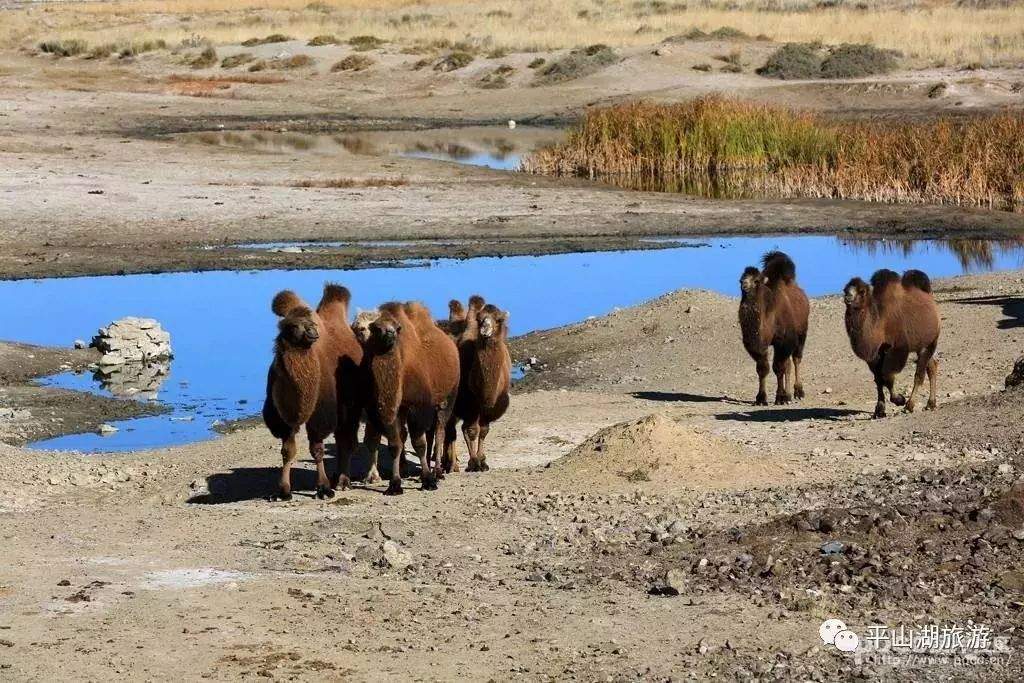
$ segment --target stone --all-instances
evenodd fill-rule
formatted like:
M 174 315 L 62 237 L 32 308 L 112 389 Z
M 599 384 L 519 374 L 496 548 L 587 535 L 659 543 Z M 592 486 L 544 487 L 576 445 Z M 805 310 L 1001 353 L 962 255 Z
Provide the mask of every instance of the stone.
M 98 433 L 103 436 L 109 435 L 115 433 L 119 431 L 117 427 L 106 423 L 101 423 L 97 429 Z
M 823 555 L 838 555 L 843 553 L 845 549 L 845 545 L 841 542 L 837 540 L 833 540 L 823 544 L 820 549 Z
M 78 349 L 83 349 L 87 348 L 87 344 L 84 340 L 76 339 L 73 343 L 73 348 Z
M 388 540 L 382 544 L 383 559 L 386 564 L 392 568 L 397 569 L 403 569 L 412 564 L 412 559 L 410 554 L 402 549 L 396 542 Z

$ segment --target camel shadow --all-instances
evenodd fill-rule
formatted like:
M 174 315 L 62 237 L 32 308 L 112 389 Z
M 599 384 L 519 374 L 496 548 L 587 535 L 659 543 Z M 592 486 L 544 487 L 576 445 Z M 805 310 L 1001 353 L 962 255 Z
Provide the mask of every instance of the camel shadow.
M 710 396 L 680 392 L 644 391 L 636 391 L 629 394 L 634 398 L 651 401 L 668 402 L 693 403 L 713 403 L 715 402 L 741 405 L 745 403 L 724 395 L 720 396 Z
M 233 468 L 226 472 L 217 472 L 206 477 L 206 490 L 189 498 L 186 502 L 194 504 L 211 505 L 245 502 L 257 500 L 270 501 L 277 492 L 280 474 L 279 466 Z M 308 458 L 297 460 L 291 471 L 292 490 L 293 496 L 314 498 L 316 489 L 316 470 L 300 465 L 314 462 Z M 361 446 L 352 459 L 350 470 L 354 488 L 366 488 L 360 482 L 369 470 L 369 453 Z M 391 473 L 391 460 L 386 455 L 386 449 L 381 448 L 378 467 L 385 484 Z M 410 459 L 410 453 L 406 452 L 404 456 L 403 473 L 404 477 L 415 477 L 420 475 L 419 464 Z M 329 476 L 333 476 L 337 467 L 334 444 L 326 445 L 325 465 Z
M 846 416 L 864 414 L 865 411 L 853 409 L 821 408 L 796 408 L 776 408 L 748 411 L 740 411 L 715 415 L 716 420 L 755 422 L 794 422 L 808 420 L 817 420 L 838 421 Z
M 953 300 L 953 303 L 958 303 L 972 305 L 987 305 L 1000 306 L 1006 318 L 998 321 L 997 328 L 1003 330 L 1024 327 L 1024 298 L 1016 296 L 982 296 L 980 297 L 969 297 Z

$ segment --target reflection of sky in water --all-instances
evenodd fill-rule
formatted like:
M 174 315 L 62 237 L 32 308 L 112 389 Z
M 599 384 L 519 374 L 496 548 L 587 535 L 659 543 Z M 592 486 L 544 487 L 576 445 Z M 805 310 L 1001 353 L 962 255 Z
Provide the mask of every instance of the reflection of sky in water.
M 423 267 L 342 271 L 230 271 L 0 282 L 0 328 L 23 342 L 67 347 L 75 338 L 89 338 L 97 327 L 127 314 L 156 318 L 171 335 L 176 355 L 158 397 L 173 408 L 172 414 L 121 422 L 117 433 L 107 437 L 91 434 L 66 436 L 39 443 L 36 447 L 90 450 L 121 450 L 164 446 L 209 438 L 211 422 L 258 414 L 277 321 L 268 308 L 272 296 L 281 288 L 293 288 L 314 305 L 325 280 L 337 280 L 353 290 L 353 306 L 368 308 L 389 299 L 424 301 L 436 315 L 446 314 L 448 300 L 478 292 L 511 312 L 510 326 L 513 334 L 559 326 L 640 302 L 683 287 L 708 289 L 736 296 L 739 273 L 769 249 L 781 248 L 796 260 L 799 280 L 810 295 L 837 293 L 852 275 L 868 276 L 878 267 L 923 269 L 935 278 L 964 272 L 957 255 L 938 243 L 869 250 L 826 236 L 681 240 L 680 244 L 707 245 L 651 250 L 438 261 Z M 43 381 L 48 384 L 76 389 L 99 390 L 91 375 L 62 374 Z M 994 249 L 993 266 L 999 270 L 1020 267 L 1020 249 Z
M 480 152 L 474 151 L 468 154 L 447 154 L 443 152 L 427 152 L 413 151 L 400 154 L 404 157 L 448 161 L 467 165 L 480 166 L 499 170 L 514 171 L 520 169 L 522 158 L 522 154 L 502 154 L 487 152 Z

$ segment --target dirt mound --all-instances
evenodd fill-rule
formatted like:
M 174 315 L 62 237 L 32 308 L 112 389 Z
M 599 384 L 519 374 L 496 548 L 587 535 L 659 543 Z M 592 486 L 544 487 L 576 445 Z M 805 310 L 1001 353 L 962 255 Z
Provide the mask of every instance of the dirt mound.
M 551 466 L 552 470 L 603 486 L 641 486 L 645 488 L 671 488 L 712 489 L 728 486 L 756 486 L 784 474 L 783 466 L 766 456 L 746 451 L 736 444 L 674 421 L 669 416 L 653 414 L 637 420 L 618 424 L 601 430 Z

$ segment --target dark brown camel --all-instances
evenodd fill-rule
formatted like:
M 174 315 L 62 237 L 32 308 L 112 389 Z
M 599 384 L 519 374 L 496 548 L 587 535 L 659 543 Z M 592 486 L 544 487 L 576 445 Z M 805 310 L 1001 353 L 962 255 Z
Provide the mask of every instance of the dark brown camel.
M 272 311 L 280 317 L 272 364 L 268 372 L 267 391 L 263 409 L 264 422 L 274 436 L 282 440 L 282 465 L 278 496 L 285 501 L 291 497 L 291 467 L 297 455 L 296 437 L 300 428 L 305 425 L 311 453 L 317 467 L 317 497 L 330 498 L 335 494 L 324 465 L 324 440 L 333 430 L 335 434 L 339 461 L 339 476 L 333 484 L 347 486 L 348 462 L 356 446 L 360 411 L 358 396 L 358 370 L 362 360 L 362 351 L 347 323 L 347 313 L 350 294 L 345 287 L 327 284 L 316 312 L 312 310 L 293 292 L 286 290 L 274 296 Z
M 744 347 L 755 361 L 759 384 L 755 405 L 767 405 L 766 380 L 769 371 L 768 354 L 769 346 L 773 351 L 772 368 L 777 378 L 776 405 L 787 404 L 794 398 L 803 399 L 804 391 L 800 376 L 800 366 L 808 331 L 809 303 L 806 295 L 796 282 L 796 268 L 792 260 L 783 252 L 774 251 L 764 254 L 761 271 L 754 267 L 747 267 L 739 280 L 742 294 L 739 309 L 739 320 Z M 790 365 L 793 369 L 792 393 L 786 386 Z
M 895 271 L 882 269 L 873 274 L 870 285 L 859 278 L 853 278 L 844 289 L 844 300 L 846 305 L 845 322 L 852 349 L 856 355 L 867 363 L 873 374 L 877 391 L 875 418 L 886 416 L 884 389 L 888 389 L 891 402 L 913 413 L 915 406 L 915 397 L 927 374 L 930 385 L 926 409 L 935 409 L 938 365 L 934 357 L 940 332 L 940 319 L 928 276 L 919 270 L 908 270 L 900 277 Z M 909 399 L 894 391 L 895 378 L 905 367 L 910 353 L 916 353 L 916 368 L 914 382 Z

